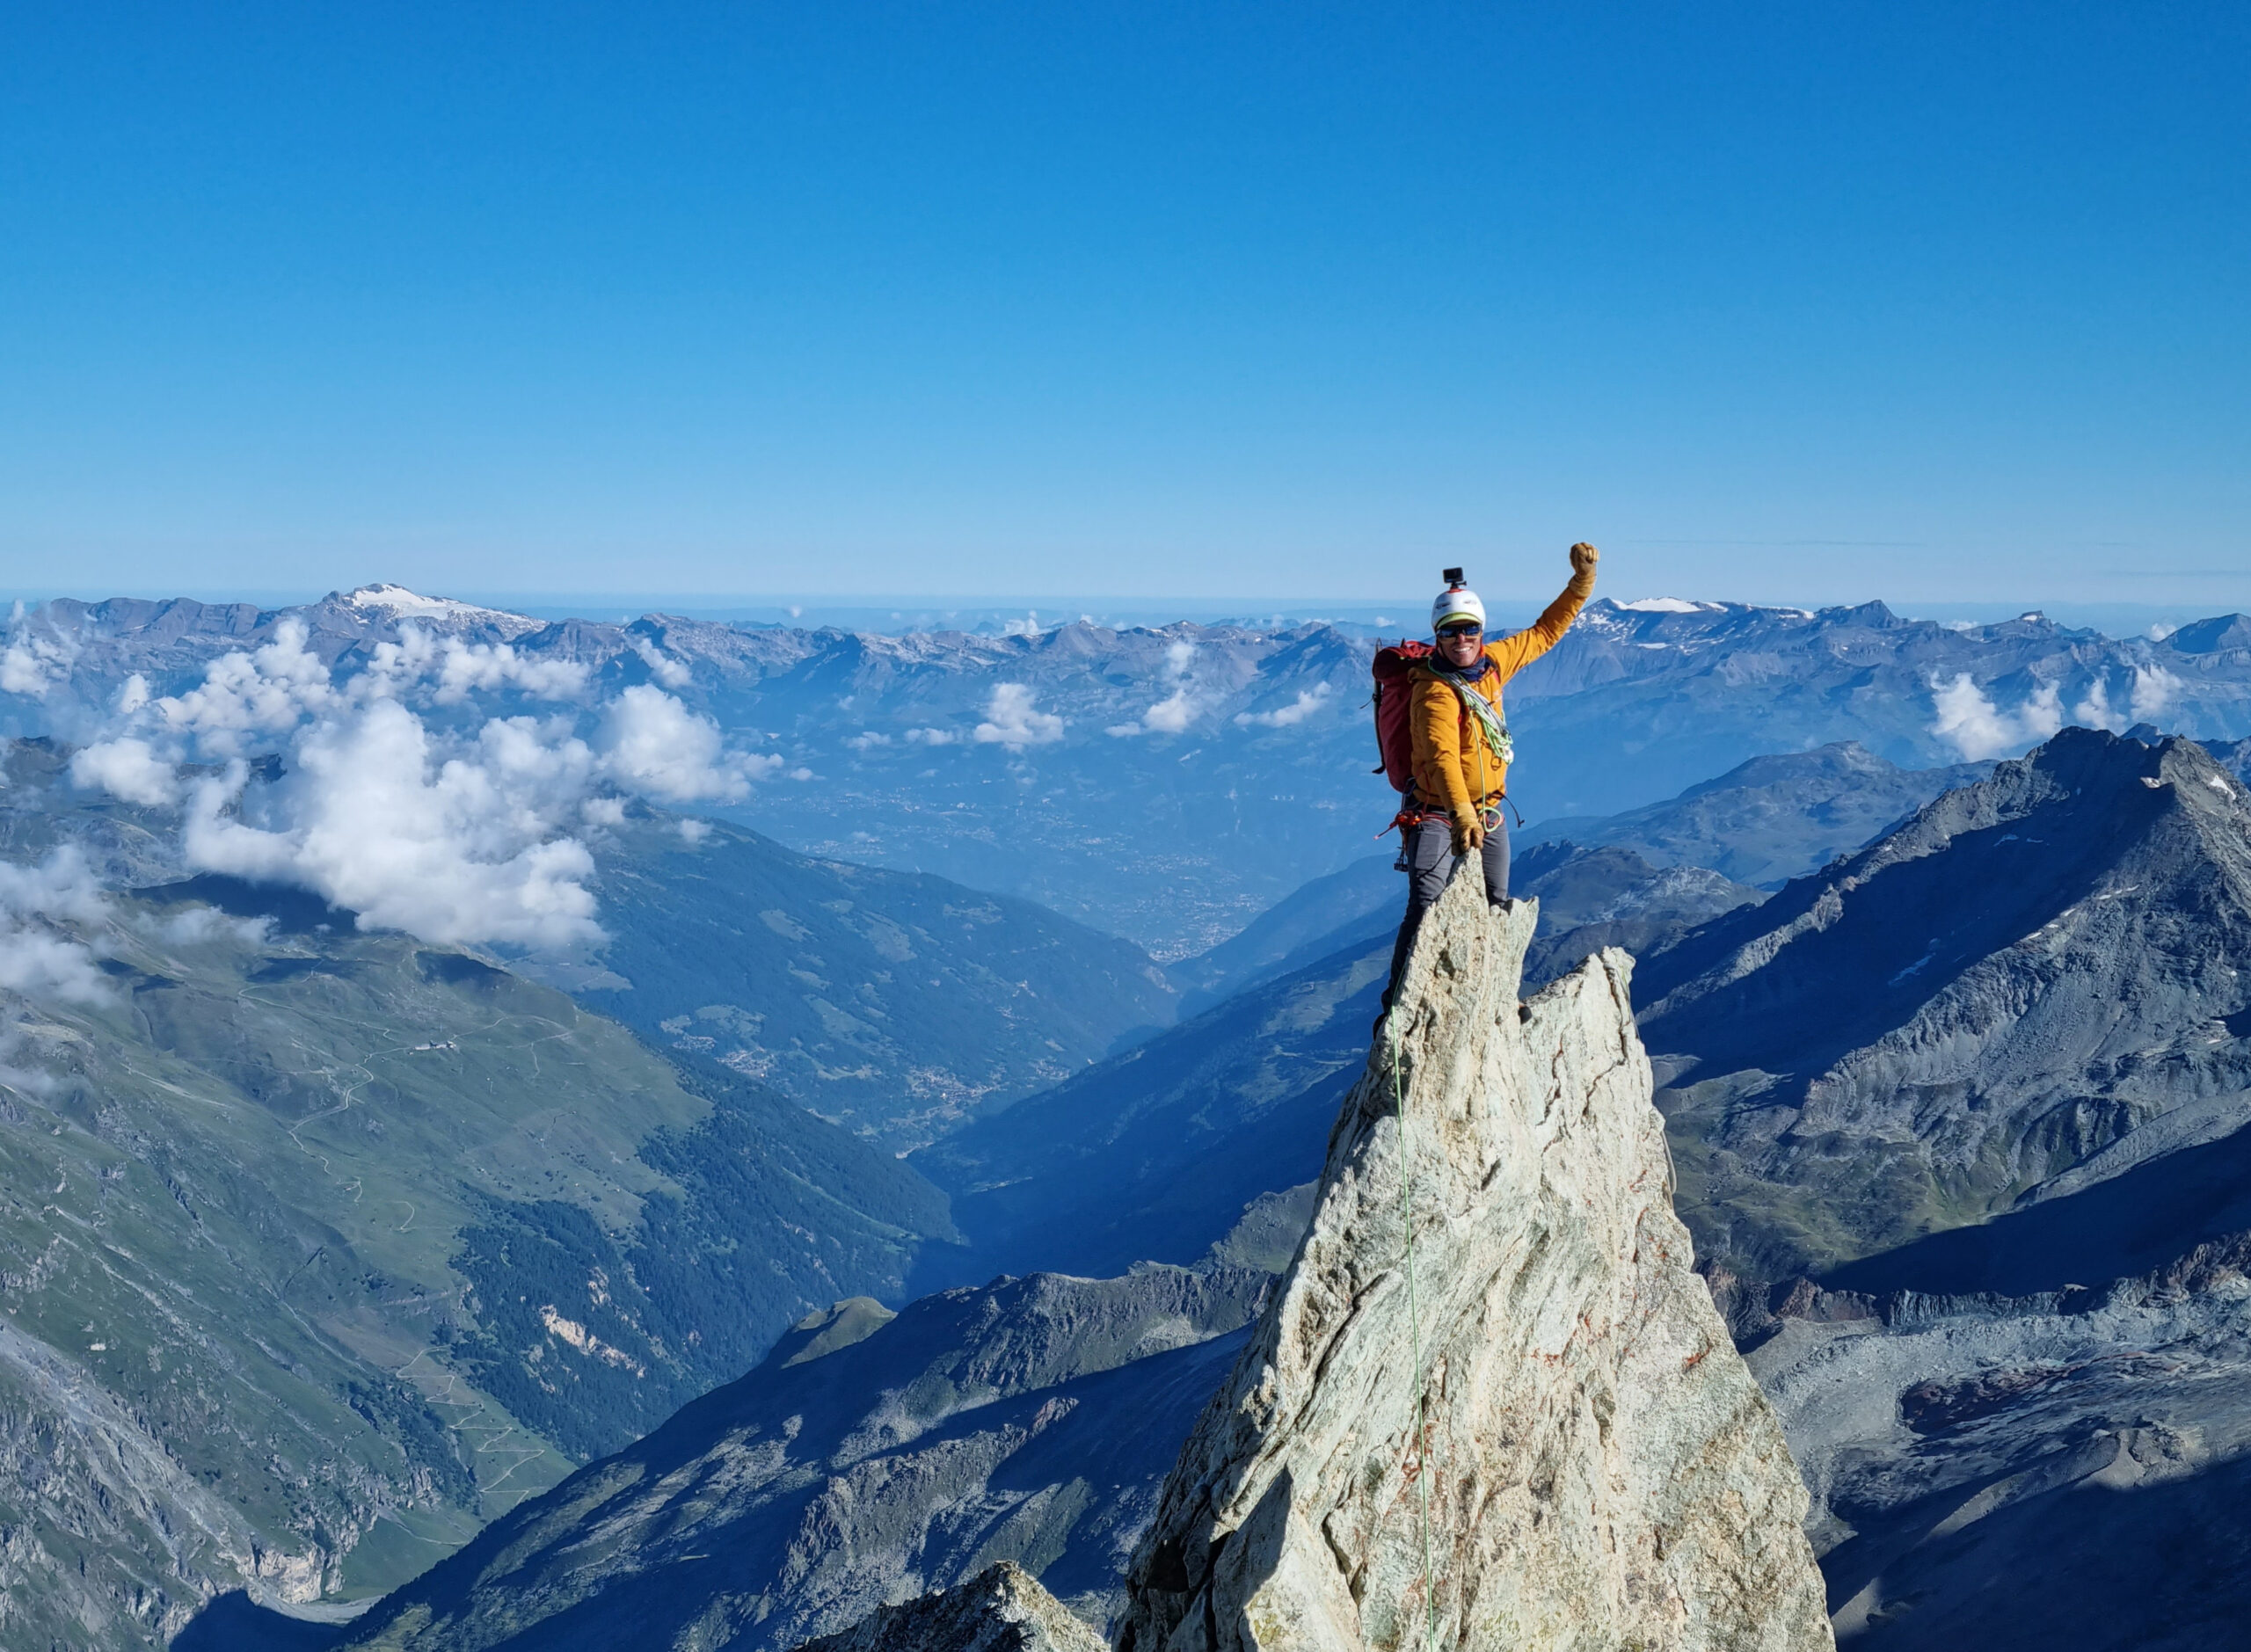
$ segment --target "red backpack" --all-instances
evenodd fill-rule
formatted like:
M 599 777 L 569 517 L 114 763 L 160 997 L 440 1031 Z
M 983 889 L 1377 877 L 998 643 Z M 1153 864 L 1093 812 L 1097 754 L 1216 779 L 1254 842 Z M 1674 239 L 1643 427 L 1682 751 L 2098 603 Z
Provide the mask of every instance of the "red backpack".
M 1377 740 L 1381 761 L 1375 772 L 1384 772 L 1395 790 L 1405 794 L 1413 786 L 1409 676 L 1412 666 L 1434 652 L 1431 643 L 1403 639 L 1400 644 L 1381 648 L 1375 654 L 1372 668 L 1374 682 L 1373 704 Z

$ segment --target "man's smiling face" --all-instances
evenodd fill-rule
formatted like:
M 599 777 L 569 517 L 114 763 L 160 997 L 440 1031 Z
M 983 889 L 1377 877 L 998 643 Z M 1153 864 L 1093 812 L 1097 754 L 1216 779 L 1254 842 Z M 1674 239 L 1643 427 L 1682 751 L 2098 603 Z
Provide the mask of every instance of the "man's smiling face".
M 1473 625 L 1454 624 L 1443 628 L 1439 634 L 1439 648 L 1444 657 L 1454 666 L 1465 668 L 1475 662 L 1482 648 L 1482 628 Z

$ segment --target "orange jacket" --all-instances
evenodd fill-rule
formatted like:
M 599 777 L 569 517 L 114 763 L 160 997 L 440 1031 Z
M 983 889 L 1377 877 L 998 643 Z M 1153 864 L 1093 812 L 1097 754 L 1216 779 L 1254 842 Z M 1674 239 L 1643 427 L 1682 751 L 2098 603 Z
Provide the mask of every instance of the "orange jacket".
M 1493 751 L 1481 724 L 1460 702 L 1455 687 L 1419 664 L 1410 674 L 1415 699 L 1410 709 L 1411 754 L 1417 798 L 1426 804 L 1444 806 L 1458 819 L 1464 811 L 1490 806 L 1505 793 L 1506 767 Z M 1533 626 L 1484 648 L 1490 667 L 1469 688 L 1500 710 L 1502 687 L 1519 670 L 1548 651 L 1566 632 L 1593 590 L 1594 576 L 1592 570 L 1576 575 Z

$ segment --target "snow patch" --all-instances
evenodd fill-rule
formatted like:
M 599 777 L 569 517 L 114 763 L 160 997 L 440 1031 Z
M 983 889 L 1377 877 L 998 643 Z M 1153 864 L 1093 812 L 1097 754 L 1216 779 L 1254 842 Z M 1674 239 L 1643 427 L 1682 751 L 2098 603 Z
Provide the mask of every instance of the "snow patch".
M 450 599 L 425 596 L 396 584 L 378 583 L 358 588 L 341 596 L 342 603 L 365 615 L 380 615 L 394 620 L 417 618 L 459 624 L 486 623 L 519 634 L 542 629 L 542 622 L 527 616 Z

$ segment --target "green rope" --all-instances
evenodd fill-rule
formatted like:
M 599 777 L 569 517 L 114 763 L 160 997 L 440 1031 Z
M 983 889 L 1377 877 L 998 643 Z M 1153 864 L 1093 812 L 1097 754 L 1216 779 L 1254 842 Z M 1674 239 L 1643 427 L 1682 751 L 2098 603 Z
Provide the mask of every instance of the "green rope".
M 1416 1399 L 1414 1416 L 1424 1575 L 1427 1617 L 1426 1644 L 1429 1652 L 1436 1652 L 1438 1642 L 1438 1614 L 1431 1543 L 1430 1497 L 1431 1466 L 1426 1420 L 1427 1400 L 1419 1339 L 1419 1314 L 1414 1261 L 1414 1219 L 1405 1112 L 1400 1068 L 1400 1046 L 1396 1022 L 1387 1015 L 1387 1029 L 1391 1046 L 1391 1072 L 1398 1128 L 1402 1184 L 1402 1218 L 1405 1226 L 1405 1272 Z

